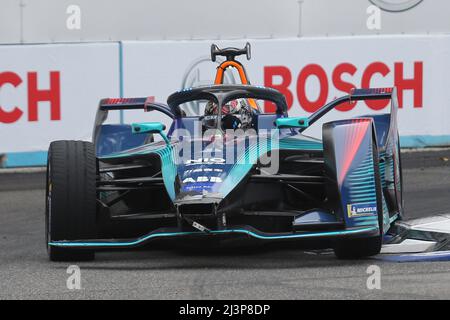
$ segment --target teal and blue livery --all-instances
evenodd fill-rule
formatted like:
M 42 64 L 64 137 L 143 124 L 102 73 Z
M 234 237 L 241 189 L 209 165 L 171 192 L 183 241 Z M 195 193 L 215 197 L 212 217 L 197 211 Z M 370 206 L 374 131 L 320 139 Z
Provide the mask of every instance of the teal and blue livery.
M 242 69 L 242 85 L 223 85 L 219 71 L 215 84 L 178 91 L 168 97 L 167 104 L 157 103 L 148 98 L 102 99 L 97 113 L 92 142 L 76 141 L 54 141 L 49 148 L 46 201 L 46 226 L 47 248 L 51 260 L 92 260 L 97 250 L 130 248 L 147 244 L 156 239 L 196 239 L 200 241 L 251 238 L 261 242 L 291 240 L 328 243 L 339 258 L 355 258 L 374 255 L 380 252 L 383 237 L 403 212 L 401 164 L 397 124 L 397 93 L 395 88 L 381 89 L 355 89 L 350 94 L 332 101 L 308 117 L 288 117 L 286 98 L 277 90 L 248 84 L 244 68 L 234 58 L 241 54 L 249 55 L 250 46 L 243 49 L 213 47 L 214 56 L 224 55 L 228 66 Z M 391 101 L 391 112 L 323 123 L 321 140 L 309 137 L 304 132 L 327 113 L 343 103 L 378 99 Z M 107 124 L 108 113 L 117 110 L 140 110 L 152 115 L 158 111 L 171 121 L 167 126 L 157 121 L 138 121 L 128 124 Z M 268 101 L 275 106 L 275 113 L 264 113 L 259 106 Z

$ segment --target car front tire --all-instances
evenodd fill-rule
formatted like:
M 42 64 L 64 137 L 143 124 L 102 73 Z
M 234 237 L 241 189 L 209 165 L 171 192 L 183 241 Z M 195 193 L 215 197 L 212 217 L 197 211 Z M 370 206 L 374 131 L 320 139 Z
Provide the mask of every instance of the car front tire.
M 97 164 L 93 143 L 81 141 L 56 141 L 51 143 L 48 154 L 46 193 L 46 236 L 47 252 L 51 261 L 87 261 L 95 259 L 95 251 L 80 249 L 74 249 L 49 245 L 50 241 L 92 239 L 96 237 L 96 186 Z

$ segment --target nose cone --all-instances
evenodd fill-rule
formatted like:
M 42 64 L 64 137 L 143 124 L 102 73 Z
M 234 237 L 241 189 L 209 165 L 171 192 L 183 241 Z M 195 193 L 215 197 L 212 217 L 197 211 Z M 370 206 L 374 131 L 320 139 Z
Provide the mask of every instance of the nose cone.
M 177 173 L 175 180 L 175 197 L 174 201 L 179 203 L 185 201 L 200 200 L 204 202 L 217 202 L 225 197 L 247 176 L 251 169 L 257 162 L 260 154 L 264 154 L 268 149 L 267 144 L 261 144 L 255 136 L 235 136 L 231 134 L 216 140 L 203 138 L 201 141 L 191 141 L 184 143 L 183 151 L 178 150 Z
M 202 139 L 190 141 L 179 145 L 178 152 L 177 175 L 175 183 L 175 191 L 176 195 L 175 202 L 200 199 L 203 201 L 207 198 L 221 199 L 225 197 L 228 192 L 224 191 L 223 186 L 230 183 L 228 178 L 234 166 L 236 165 L 235 156 L 229 156 L 230 154 L 235 155 L 231 151 L 235 152 L 236 146 L 234 139 L 227 140 L 223 139 Z
M 228 174 L 230 166 L 223 157 L 214 157 L 213 156 L 206 157 L 200 157 L 186 160 L 178 165 L 177 174 L 176 199 L 181 201 L 190 199 L 219 198 L 224 198 L 220 193 L 220 189 Z

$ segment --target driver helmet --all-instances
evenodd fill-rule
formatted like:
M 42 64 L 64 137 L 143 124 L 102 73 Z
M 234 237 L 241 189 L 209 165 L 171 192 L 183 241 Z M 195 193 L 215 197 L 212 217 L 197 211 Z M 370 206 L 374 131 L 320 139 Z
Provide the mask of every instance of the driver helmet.
M 246 99 L 235 99 L 222 106 L 221 115 L 222 116 L 221 123 L 223 130 L 230 129 L 247 128 L 251 126 L 252 114 Z M 205 116 L 210 116 L 218 114 L 218 108 L 216 103 L 209 101 L 205 108 Z
M 248 106 L 248 105 L 245 99 L 236 99 L 229 102 L 225 105 L 222 108 L 221 112 L 222 116 L 224 116 L 228 114 L 237 114 L 241 112 L 241 110 L 247 110 Z M 218 108 L 216 103 L 212 101 L 209 101 L 206 106 L 205 109 L 205 115 L 217 115 L 218 113 Z

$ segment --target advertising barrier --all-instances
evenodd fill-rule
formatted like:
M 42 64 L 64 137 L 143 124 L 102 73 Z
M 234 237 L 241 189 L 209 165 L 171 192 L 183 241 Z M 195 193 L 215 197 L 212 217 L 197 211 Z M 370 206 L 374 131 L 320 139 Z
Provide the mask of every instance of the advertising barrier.
M 274 87 L 285 94 L 289 107 L 289 115 L 306 117 L 328 101 L 344 95 L 354 88 L 398 86 L 399 95 L 399 129 L 404 147 L 420 147 L 446 145 L 450 145 L 450 94 L 446 87 L 447 72 L 450 68 L 450 36 L 385 36 L 375 37 L 315 38 L 252 41 L 252 57 L 250 61 L 240 59 L 246 67 L 252 84 Z M 134 96 L 147 95 L 154 96 L 156 101 L 165 101 L 166 97 L 176 89 L 212 83 L 218 63 L 212 63 L 208 54 L 211 41 L 181 42 L 124 42 L 124 96 Z M 372 113 L 383 113 L 389 111 L 388 101 L 368 101 L 352 105 L 348 104 L 329 114 L 306 132 L 314 136 L 321 136 L 321 123 L 335 119 L 344 118 Z M 234 41 L 230 42 L 218 42 L 219 46 L 233 46 L 242 47 L 246 41 Z M 239 77 L 228 74 L 227 82 L 239 82 Z M 271 113 L 271 107 L 267 105 L 264 110 Z
M 212 62 L 209 55 L 211 42 L 217 43 L 220 47 L 231 46 L 242 47 L 247 40 L 230 41 L 160 41 L 86 44 L 26 45 L 0 46 L 0 161 L 3 166 L 41 165 L 45 163 L 46 151 L 50 141 L 64 139 L 90 140 L 95 113 L 100 99 L 107 97 L 154 97 L 154 101 L 165 102 L 168 96 L 176 90 L 212 83 L 218 62 Z M 274 87 L 285 94 L 291 116 L 307 116 L 326 102 L 346 94 L 354 87 L 398 87 L 400 107 L 398 116 L 402 147 L 422 147 L 450 145 L 450 91 L 446 89 L 450 67 L 450 36 L 437 36 L 389 36 L 260 40 L 249 40 L 252 46 L 252 57 L 250 61 L 239 58 L 246 68 L 252 84 Z M 388 113 L 389 103 L 379 100 L 345 105 L 327 115 L 322 122 L 372 113 Z M 169 119 L 154 113 L 131 112 L 111 113 L 111 122 L 160 121 L 168 123 Z M 321 123 L 317 123 L 304 133 L 321 137 Z M 224 77 L 228 83 L 239 83 L 239 78 L 231 72 Z M 273 112 L 271 104 L 260 106 L 267 112 Z
M 119 95 L 119 53 L 118 44 L 59 44 L 57 45 L 22 45 L 0 46 L 0 154 L 4 154 L 3 159 L 3 166 L 33 165 L 45 163 L 47 150 L 50 142 L 54 140 L 74 139 L 91 140 L 94 117 L 99 100 L 104 97 Z

